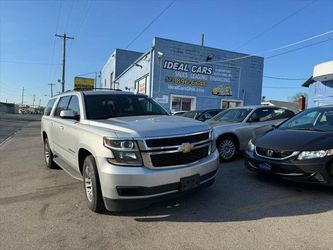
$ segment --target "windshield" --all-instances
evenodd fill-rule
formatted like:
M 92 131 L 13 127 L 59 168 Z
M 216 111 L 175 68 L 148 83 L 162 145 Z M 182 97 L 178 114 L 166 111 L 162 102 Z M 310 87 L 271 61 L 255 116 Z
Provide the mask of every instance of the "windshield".
M 241 109 L 243 108 L 239 108 L 235 109 L 232 109 L 226 110 L 220 113 L 208 121 L 219 122 L 242 122 L 249 114 L 252 110 L 252 109 L 247 108 Z
M 194 119 L 195 117 L 196 119 L 196 117 L 198 113 L 199 112 L 192 111 L 188 111 L 190 112 L 187 112 L 181 115 L 181 116 Z
M 300 113 L 279 126 L 279 129 L 306 130 L 319 131 L 328 131 L 332 132 L 333 130 L 333 108 L 321 108 L 319 109 L 311 109 Z
M 85 95 L 85 102 L 87 119 L 105 119 L 115 117 L 133 116 L 146 115 L 169 115 L 164 109 L 151 99 L 147 97 L 139 95 L 112 94 L 111 94 L 104 94 L 100 95 Z

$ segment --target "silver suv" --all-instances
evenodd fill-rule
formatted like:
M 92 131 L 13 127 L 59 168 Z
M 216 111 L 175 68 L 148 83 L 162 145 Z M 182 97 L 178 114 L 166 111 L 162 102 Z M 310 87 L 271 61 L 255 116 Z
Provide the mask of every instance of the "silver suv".
M 181 117 L 171 116 L 159 105 L 150 98 L 144 95 L 118 91 L 83 91 L 81 92 L 67 92 L 52 99 L 48 103 L 42 120 L 41 135 L 43 140 L 45 161 L 48 168 L 60 167 L 73 177 L 83 181 L 88 207 L 95 212 L 101 212 L 105 208 L 110 211 L 119 211 L 130 210 L 148 206 L 153 202 L 192 191 L 204 186 L 210 186 L 214 181 L 218 170 L 219 156 L 215 146 L 214 133 L 209 125 L 201 122 Z

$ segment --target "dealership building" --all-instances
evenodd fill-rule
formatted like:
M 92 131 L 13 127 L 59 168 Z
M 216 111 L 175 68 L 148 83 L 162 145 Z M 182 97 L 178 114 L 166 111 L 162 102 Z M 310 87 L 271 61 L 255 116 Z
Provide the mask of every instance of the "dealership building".
M 114 51 L 101 71 L 101 88 L 119 89 L 148 95 L 157 101 L 165 108 L 173 112 L 183 110 L 189 110 L 215 108 L 227 108 L 236 106 L 260 104 L 262 91 L 263 65 L 263 58 L 255 56 L 192 44 L 159 38 L 154 38 L 152 47 L 145 53 L 119 49 Z

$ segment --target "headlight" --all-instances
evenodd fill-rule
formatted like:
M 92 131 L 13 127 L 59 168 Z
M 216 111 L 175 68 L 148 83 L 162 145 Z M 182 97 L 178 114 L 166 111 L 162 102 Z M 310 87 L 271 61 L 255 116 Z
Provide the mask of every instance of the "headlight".
M 255 149 L 255 145 L 253 144 L 252 139 L 248 142 L 248 144 L 246 150 L 247 152 L 252 153 L 253 153 Z
M 211 145 L 211 152 L 213 153 L 216 149 L 216 141 L 215 134 L 213 130 L 210 131 Z
M 299 160 L 305 160 L 310 159 L 323 158 L 328 156 L 332 156 L 333 154 L 333 149 L 331 149 L 329 150 L 310 151 L 304 151 L 299 154 L 297 158 Z
M 137 144 L 136 141 L 130 140 L 115 140 L 110 138 L 104 137 L 103 142 L 104 146 L 110 149 L 112 153 L 112 158 L 109 158 L 108 161 L 113 164 L 117 165 L 130 166 L 142 166 L 142 160 L 140 152 Z

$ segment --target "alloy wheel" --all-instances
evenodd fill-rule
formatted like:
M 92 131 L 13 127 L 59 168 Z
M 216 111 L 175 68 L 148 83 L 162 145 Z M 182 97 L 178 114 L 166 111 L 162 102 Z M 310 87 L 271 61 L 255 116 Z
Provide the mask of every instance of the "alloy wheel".
M 45 141 L 44 146 L 44 155 L 46 163 L 49 164 L 50 160 L 50 151 L 47 141 Z
M 92 202 L 94 197 L 93 191 L 92 176 L 91 170 L 89 166 L 86 166 L 85 169 L 85 189 L 87 198 L 89 202 Z
M 229 139 L 222 140 L 219 146 L 219 149 L 220 155 L 223 159 L 228 160 L 232 158 L 235 154 L 236 150 L 236 147 L 233 141 Z

